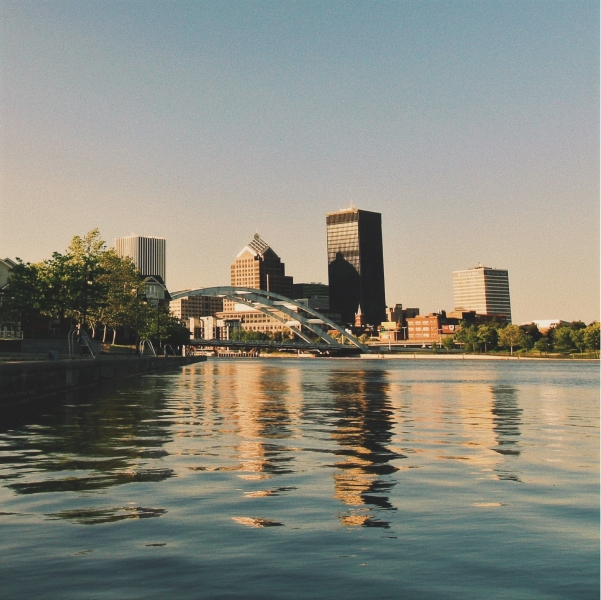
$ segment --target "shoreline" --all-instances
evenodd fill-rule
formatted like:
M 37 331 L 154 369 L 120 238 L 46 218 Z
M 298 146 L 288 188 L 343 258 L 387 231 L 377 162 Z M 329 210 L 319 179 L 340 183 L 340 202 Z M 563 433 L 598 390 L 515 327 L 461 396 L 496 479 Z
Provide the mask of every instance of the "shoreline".
M 582 362 L 600 362 L 599 358 L 579 358 L 537 357 L 503 356 L 462 354 L 431 354 L 407 353 L 407 355 L 395 354 L 361 354 L 359 358 L 366 359 L 390 359 L 395 360 L 399 359 L 416 360 L 424 359 L 429 360 L 489 360 L 512 361 L 539 361 Z
M 206 357 L 139 357 L 131 359 L 114 358 L 61 360 L 55 361 L 43 361 L 37 360 L 6 362 L 0 363 L 0 408 L 23 404 L 60 393 L 91 387 L 99 386 L 103 383 L 137 376 L 206 361 Z
M 260 358 L 293 359 L 324 358 L 340 360 L 352 359 L 379 360 L 456 360 L 462 361 L 467 360 L 519 361 L 547 361 L 579 363 L 601 362 L 599 358 L 580 358 L 576 359 L 570 358 L 546 357 L 529 357 L 507 356 L 482 355 L 462 354 L 435 354 L 413 353 L 386 354 L 381 353 L 367 354 L 360 354 L 356 356 L 338 357 L 323 357 L 305 354 L 301 355 L 287 354 L 263 354 L 258 357 L 223 357 L 224 359 L 231 358 Z

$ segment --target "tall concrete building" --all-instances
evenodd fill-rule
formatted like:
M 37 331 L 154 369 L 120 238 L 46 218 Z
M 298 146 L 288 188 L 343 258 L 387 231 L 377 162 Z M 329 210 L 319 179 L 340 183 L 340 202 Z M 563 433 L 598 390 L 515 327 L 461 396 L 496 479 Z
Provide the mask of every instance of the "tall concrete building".
M 370 325 L 378 325 L 386 319 L 386 311 L 383 254 L 381 214 L 352 208 L 326 214 L 330 310 L 341 315 L 343 322 L 353 324 L 360 305 L 366 323 Z
M 487 315 L 504 315 L 506 322 L 511 323 L 511 311 L 508 274 L 507 270 L 490 268 L 480 265 L 472 268 L 453 272 L 453 287 L 456 312 L 463 311 L 474 311 L 478 314 Z
M 118 255 L 122 257 L 130 257 L 140 272 L 142 276 L 146 276 L 159 277 L 163 283 L 166 283 L 166 243 L 165 238 L 138 236 L 139 235 L 131 235 L 115 239 L 115 249 Z
M 231 267 L 231 285 L 237 287 L 247 287 L 269 291 L 291 298 L 293 287 L 293 278 L 285 275 L 285 265 L 280 258 L 257 233 L 251 242 L 240 251 Z

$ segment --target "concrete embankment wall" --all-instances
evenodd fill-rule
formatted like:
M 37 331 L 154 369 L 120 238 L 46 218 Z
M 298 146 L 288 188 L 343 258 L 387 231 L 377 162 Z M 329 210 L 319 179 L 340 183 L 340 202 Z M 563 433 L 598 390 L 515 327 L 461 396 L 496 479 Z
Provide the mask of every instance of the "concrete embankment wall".
M 21 340 L 0 340 L 0 352 L 7 352 L 25 354 L 44 354 L 50 351 L 54 351 L 60 354 L 68 354 L 68 343 L 66 339 L 52 339 L 48 340 L 26 339 Z M 101 348 L 101 343 L 96 340 L 92 340 L 92 347 L 95 353 L 99 353 Z M 74 350 L 77 355 L 81 352 L 81 346 L 76 343 Z
M 104 381 L 108 381 L 176 367 L 206 360 L 204 357 L 141 357 L 139 358 L 109 358 L 54 361 L 28 361 L 0 363 L 0 406 L 6 406 L 25 402 L 56 393 L 97 385 Z

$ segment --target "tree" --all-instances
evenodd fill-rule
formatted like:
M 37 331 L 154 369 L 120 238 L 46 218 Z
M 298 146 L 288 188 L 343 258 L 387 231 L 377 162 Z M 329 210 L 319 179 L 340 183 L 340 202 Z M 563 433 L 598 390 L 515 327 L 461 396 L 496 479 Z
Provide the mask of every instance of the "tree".
M 550 339 L 545 336 L 539 339 L 539 340 L 535 342 L 534 347 L 537 350 L 542 354 L 543 353 L 548 354 L 549 351 L 552 350 L 552 345 Z
M 542 336 L 541 332 L 539 331 L 538 327 L 535 323 L 531 323 L 527 325 L 521 325 L 520 328 L 522 330 L 524 337 L 523 342 L 524 340 L 525 347 L 530 348 L 534 347 L 534 345 Z
M 599 322 L 594 322 L 589 324 L 584 331 L 584 338 L 586 346 L 590 351 L 595 351 L 596 354 L 598 354 L 600 347 L 600 326 Z
M 366 345 L 369 340 L 369 335 L 364 333 L 358 338 L 360 342 L 361 343 Z
M 91 318 L 96 322 L 104 325 L 104 332 L 103 341 L 105 341 L 107 327 L 113 329 L 113 344 L 115 340 L 116 330 L 120 327 L 139 328 L 140 316 L 144 311 L 142 307 L 144 294 L 139 272 L 131 259 L 119 257 L 113 249 L 109 249 L 100 256 L 99 264 L 102 271 L 99 277 L 99 281 L 104 287 L 106 294 L 105 301 L 98 305 Z
M 72 240 L 66 254 L 53 253 L 52 258 L 38 264 L 40 288 L 43 299 L 41 310 L 44 315 L 62 320 L 69 319 L 79 324 L 85 325 L 94 320 L 93 316 L 106 299 L 106 283 L 101 276 L 104 272 L 101 263 L 105 242 L 101 239 L 98 230 L 94 229 L 83 237 L 75 236 Z
M 485 352 L 486 352 L 495 348 L 497 344 L 498 340 L 498 334 L 496 328 L 487 324 L 483 324 L 478 327 L 477 332 L 477 338 L 479 343 L 484 345 Z
M 586 347 L 585 334 L 586 329 L 580 328 L 576 329 L 573 329 L 570 334 L 571 339 L 574 344 L 579 350 L 581 354 Z
M 17 264 L 11 269 L 8 285 L 4 288 L 0 308 L 0 321 L 7 323 L 20 323 L 21 329 L 26 337 L 32 336 L 37 322 L 40 318 L 45 297 L 38 265 L 24 262 L 17 258 Z
M 536 324 L 532 323 L 528 325 L 524 325 L 520 326 L 520 330 L 522 331 L 522 335 L 520 340 L 519 345 L 526 349 L 532 349 L 537 341 L 541 338 L 541 334 Z
M 478 328 L 474 325 L 469 325 L 463 321 L 455 335 L 455 340 L 463 345 L 464 352 L 474 352 L 479 349 L 480 341 L 478 337 Z
M 563 325 L 552 329 L 550 333 L 551 333 L 555 349 L 564 352 L 572 350 L 574 347 L 572 337 L 572 328 L 568 325 Z
M 513 348 L 518 345 L 523 334 L 521 330 L 517 325 L 509 324 L 504 328 L 499 331 L 499 342 L 504 346 L 510 348 L 510 354 L 513 355 Z
M 455 341 L 454 336 L 443 336 L 442 341 L 441 340 L 442 345 L 447 351 L 448 352 L 453 349 L 455 345 Z

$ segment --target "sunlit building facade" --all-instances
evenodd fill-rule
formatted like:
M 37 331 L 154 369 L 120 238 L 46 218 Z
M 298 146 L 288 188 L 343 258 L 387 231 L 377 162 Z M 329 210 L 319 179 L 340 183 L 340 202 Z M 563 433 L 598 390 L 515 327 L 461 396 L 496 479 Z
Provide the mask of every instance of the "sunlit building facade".
M 360 306 L 366 323 L 373 326 L 378 325 L 386 319 L 386 313 L 381 214 L 353 208 L 326 214 L 330 311 L 340 314 L 344 323 L 353 323 Z
M 197 318 L 213 316 L 218 312 L 223 311 L 223 299 L 211 296 L 187 296 L 170 301 L 170 311 L 175 317 L 181 320 L 192 318 Z
M 231 266 L 231 287 L 244 287 L 269 291 L 291 298 L 293 294 L 293 277 L 285 275 L 285 265 L 271 247 L 256 233 L 251 241 L 239 252 Z M 217 313 L 218 318 L 232 321 L 237 319 L 240 323 L 240 328 L 249 331 L 261 332 L 270 335 L 283 332 L 286 328 L 282 322 L 267 315 L 257 310 L 229 300 L 224 300 L 222 312 Z
M 165 238 L 131 235 L 115 239 L 115 251 L 121 257 L 128 257 L 132 259 L 142 276 L 146 276 L 159 277 L 163 283 L 166 283 L 166 242 Z
M 231 285 L 235 287 L 246 287 L 270 291 L 291 298 L 293 289 L 293 278 L 285 275 L 285 265 L 269 245 L 256 233 L 252 241 L 240 251 L 231 267 Z
M 485 315 L 502 315 L 506 322 L 511 323 L 511 311 L 508 274 L 508 270 L 489 268 L 481 265 L 472 268 L 453 272 L 453 286 L 455 306 L 455 311 L 474 311 L 478 314 Z

